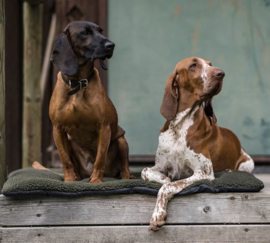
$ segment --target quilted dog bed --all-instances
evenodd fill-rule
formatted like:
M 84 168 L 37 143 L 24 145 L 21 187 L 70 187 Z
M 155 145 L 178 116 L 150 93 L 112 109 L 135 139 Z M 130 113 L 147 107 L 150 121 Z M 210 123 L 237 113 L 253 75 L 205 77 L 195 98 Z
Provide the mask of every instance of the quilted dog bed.
M 153 195 L 157 195 L 158 191 L 162 185 L 158 183 L 142 181 L 142 179 L 120 180 L 112 178 L 104 178 L 104 182 L 99 184 L 89 184 L 87 179 L 80 181 L 64 183 L 62 178 L 64 177 L 50 171 L 41 170 L 37 170 L 30 168 L 16 170 L 10 174 L 2 189 L 1 193 L 7 196 L 34 195 L 74 196 L 87 195 L 102 195 L 139 193 Z M 215 174 L 216 179 L 212 181 L 205 180 L 201 180 L 191 185 L 176 195 L 184 195 L 202 192 L 211 192 L 215 193 L 220 192 L 259 192 L 264 186 L 263 182 L 258 179 L 250 173 L 236 171 L 234 172 L 221 172 Z M 140 179 L 140 175 L 135 175 L 139 177 Z

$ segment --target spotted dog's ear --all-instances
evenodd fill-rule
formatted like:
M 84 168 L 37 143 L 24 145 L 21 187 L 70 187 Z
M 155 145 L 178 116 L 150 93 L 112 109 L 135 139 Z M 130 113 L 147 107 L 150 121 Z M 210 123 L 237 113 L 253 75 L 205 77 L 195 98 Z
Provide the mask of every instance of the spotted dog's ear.
M 163 99 L 160 110 L 160 113 L 169 121 L 173 120 L 175 118 L 178 108 L 179 89 L 179 85 L 177 81 L 174 79 L 176 78 L 176 74 L 174 73 L 168 77 L 165 88 L 165 91 Z
M 69 31 L 67 30 L 63 30 L 65 31 L 61 34 L 59 36 L 55 42 L 53 48 L 53 50 L 51 56 L 51 60 L 63 74 L 65 74 L 69 76 L 75 75 L 77 73 L 78 69 L 78 59 L 74 52 L 73 52 L 69 38 Z
M 217 119 L 213 110 L 212 103 L 212 99 L 207 101 L 206 100 L 204 110 L 206 114 L 209 118 L 211 124 L 212 126 L 212 124 L 211 117 L 213 121 L 215 124 L 217 121 Z

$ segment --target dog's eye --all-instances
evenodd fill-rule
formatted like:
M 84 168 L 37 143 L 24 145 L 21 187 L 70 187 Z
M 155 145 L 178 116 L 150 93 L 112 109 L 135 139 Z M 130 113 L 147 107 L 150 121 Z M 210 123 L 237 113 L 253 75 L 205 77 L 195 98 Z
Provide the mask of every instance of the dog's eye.
M 103 31 L 104 30 L 100 27 L 98 27 L 98 30 L 101 34 Z
M 83 35 L 88 35 L 89 34 L 89 30 L 87 29 L 86 29 L 80 33 Z
M 197 67 L 197 63 L 192 63 L 194 64 L 191 64 L 189 68 L 193 68 Z

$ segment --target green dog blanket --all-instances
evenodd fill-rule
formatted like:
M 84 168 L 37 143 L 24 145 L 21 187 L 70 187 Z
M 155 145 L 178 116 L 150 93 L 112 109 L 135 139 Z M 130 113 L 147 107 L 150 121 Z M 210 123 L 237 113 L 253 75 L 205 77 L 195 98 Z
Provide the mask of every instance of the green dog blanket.
M 62 178 L 64 177 L 50 171 L 42 170 L 36 170 L 31 168 L 16 170 L 10 174 L 2 189 L 1 193 L 7 196 L 32 195 L 46 195 L 67 196 L 90 195 L 99 195 L 122 194 L 139 193 L 153 195 L 157 195 L 158 191 L 162 185 L 154 182 L 147 182 L 140 179 L 121 180 L 112 178 L 104 178 L 104 183 L 94 184 L 89 184 L 87 179 L 80 181 L 64 183 Z M 214 181 L 202 180 L 198 181 L 189 186 L 176 195 L 182 195 L 191 194 L 199 192 L 258 192 L 264 187 L 263 182 L 258 179 L 250 173 L 236 171 L 234 172 L 224 172 L 216 173 Z M 139 179 L 141 176 L 137 175 Z

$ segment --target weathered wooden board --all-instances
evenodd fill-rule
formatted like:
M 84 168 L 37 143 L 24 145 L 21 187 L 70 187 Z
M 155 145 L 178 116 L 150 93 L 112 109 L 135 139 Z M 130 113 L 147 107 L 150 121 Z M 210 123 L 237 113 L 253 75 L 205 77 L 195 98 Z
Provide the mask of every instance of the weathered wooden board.
M 6 166 L 5 145 L 5 0 L 0 0 L 0 191 L 6 178 Z
M 24 71 L 23 80 L 24 84 L 23 103 L 23 167 L 30 167 L 35 160 L 40 161 L 41 155 L 41 110 L 40 87 L 41 61 L 42 35 L 42 26 L 43 4 L 36 5 L 32 5 L 26 1 L 23 3 L 24 19 L 23 23 L 24 29 L 24 62 L 23 73 Z
M 45 227 L 23 228 L 4 228 L 0 229 L 0 241 L 4 243 L 9 242 L 56 242 L 60 243 L 65 242 L 111 242 L 123 243 L 136 242 L 202 242 L 242 242 L 249 243 L 262 242 L 269 243 L 270 237 L 270 225 L 212 225 L 204 226 L 200 225 L 196 226 L 189 226 L 180 225 L 176 226 L 165 226 L 158 232 L 148 232 L 148 226 L 105 226 L 97 227 L 93 226 L 67 227 Z
M 123 224 L 128 225 L 143 224 L 148 225 L 155 205 L 156 197 L 145 195 L 134 194 L 132 195 L 119 195 L 69 198 L 63 197 L 37 197 L 11 198 L 0 196 L 0 226 L 30 226 L 59 225 L 116 225 Z M 262 192 L 260 193 L 226 193 L 214 194 L 206 193 L 173 198 L 169 203 L 167 224 L 202 224 L 229 223 L 270 223 L 270 192 Z

